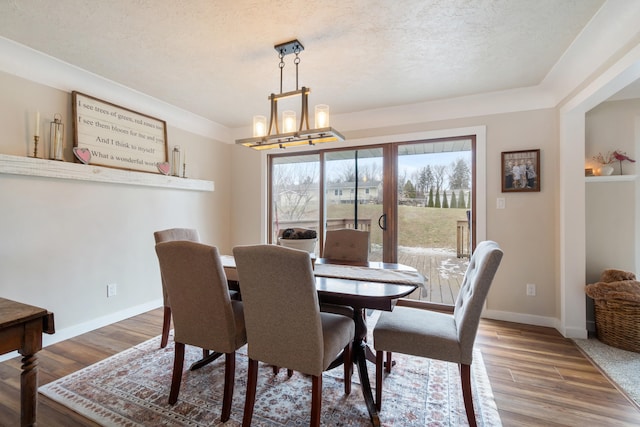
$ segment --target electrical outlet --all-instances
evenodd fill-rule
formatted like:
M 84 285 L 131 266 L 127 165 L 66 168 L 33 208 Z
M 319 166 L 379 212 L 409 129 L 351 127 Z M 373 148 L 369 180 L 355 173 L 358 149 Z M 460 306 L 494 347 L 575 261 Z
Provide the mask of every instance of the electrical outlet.
M 117 284 L 113 283 L 107 285 L 107 297 L 112 297 L 116 295 L 117 293 Z
M 497 198 L 496 203 L 496 208 L 499 209 L 505 209 L 505 198 Z
M 527 284 L 526 287 L 526 295 L 529 296 L 536 296 L 536 285 L 534 284 Z

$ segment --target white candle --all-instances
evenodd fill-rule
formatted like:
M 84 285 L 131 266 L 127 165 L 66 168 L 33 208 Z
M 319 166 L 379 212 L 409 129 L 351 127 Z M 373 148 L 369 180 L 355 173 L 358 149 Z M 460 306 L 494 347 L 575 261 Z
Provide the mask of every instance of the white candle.
M 38 137 L 39 137 L 40 123 L 40 114 L 38 110 L 36 114 L 35 132 L 35 136 Z

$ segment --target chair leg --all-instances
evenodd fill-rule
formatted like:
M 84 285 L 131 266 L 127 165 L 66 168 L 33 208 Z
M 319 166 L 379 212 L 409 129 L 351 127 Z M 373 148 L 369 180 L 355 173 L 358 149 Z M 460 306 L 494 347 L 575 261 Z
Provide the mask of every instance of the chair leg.
M 210 351 L 207 349 L 203 349 L 203 359 L 207 358 L 210 354 Z
M 380 412 L 381 410 L 382 386 L 383 368 L 383 357 L 384 351 L 377 351 L 376 354 L 376 399 L 375 403 L 377 411 Z
M 171 308 L 168 306 L 164 306 L 163 324 L 162 329 L 162 333 L 160 347 L 163 348 L 167 346 L 170 328 L 171 318 Z
M 466 413 L 468 421 L 470 427 L 477 427 L 473 404 L 472 392 L 471 383 L 471 365 L 461 364 L 460 368 L 463 397 Z
M 248 367 L 247 381 L 246 392 L 245 405 L 243 417 L 242 427 L 250 427 L 251 423 L 255 400 L 257 383 L 258 361 L 253 359 L 249 358 Z
M 345 394 L 349 395 L 351 391 L 351 378 L 353 369 L 352 354 L 352 344 L 350 343 L 344 348 L 343 355 L 344 374 L 345 390 Z
M 290 379 L 292 376 L 294 371 L 290 369 L 287 369 L 287 375 Z
M 172 382 L 170 391 L 169 402 L 172 405 L 176 403 L 180 389 L 184 359 L 185 348 L 185 344 L 177 342 L 175 344 L 174 361 L 172 378 Z
M 230 417 L 232 402 L 234 385 L 235 371 L 235 352 L 230 353 L 225 353 L 225 379 L 224 386 L 223 403 L 221 417 L 221 422 L 226 422 Z
M 392 362 L 392 352 L 388 351 L 386 354 L 386 372 L 389 373 L 391 372 Z
M 320 425 L 321 412 L 322 396 L 322 373 L 321 375 L 312 377 L 312 403 L 311 414 L 310 427 L 319 427 Z

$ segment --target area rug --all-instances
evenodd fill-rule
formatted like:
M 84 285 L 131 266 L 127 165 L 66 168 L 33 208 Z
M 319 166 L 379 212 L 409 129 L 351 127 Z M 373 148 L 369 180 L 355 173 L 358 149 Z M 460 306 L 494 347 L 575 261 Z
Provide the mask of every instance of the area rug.
M 574 339 L 574 341 L 603 372 L 640 408 L 640 353 L 627 351 L 610 346 L 594 338 L 588 339 Z
M 236 361 L 236 378 L 231 418 L 227 423 L 221 423 L 220 416 L 223 387 L 224 357 L 194 372 L 185 371 L 178 401 L 173 407 L 167 403 L 170 388 L 173 357 L 173 339 L 165 349 L 159 349 L 160 336 L 39 388 L 39 392 L 103 426 L 240 426 L 242 422 L 247 366 L 246 346 L 239 350 Z M 397 364 L 384 381 L 383 406 L 380 415 L 382 426 L 468 426 L 461 394 L 458 369 L 454 364 L 399 355 L 394 355 Z M 296 372 L 290 379 L 284 369 L 276 376 L 271 367 L 260 364 L 257 394 L 252 426 L 303 426 L 309 424 L 311 403 L 311 378 Z M 343 369 L 338 368 L 323 374 L 322 426 L 371 426 L 360 388 L 358 375 L 354 372 L 352 392 L 349 396 L 344 395 Z M 501 424 L 481 354 L 476 352 L 472 367 L 475 406 L 478 426 L 500 426 Z M 185 357 L 185 367 L 203 355 L 200 349 L 187 346 Z M 369 373 L 373 383 L 375 376 L 375 365 L 369 364 Z

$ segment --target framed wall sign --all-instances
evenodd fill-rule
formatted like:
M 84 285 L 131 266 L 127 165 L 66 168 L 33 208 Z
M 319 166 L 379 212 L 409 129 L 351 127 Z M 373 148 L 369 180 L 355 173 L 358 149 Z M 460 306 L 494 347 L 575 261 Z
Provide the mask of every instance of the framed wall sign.
M 528 150 L 504 152 L 501 153 L 502 177 L 502 192 L 540 192 L 540 149 L 535 150 Z
M 72 101 L 74 136 L 74 147 L 87 149 L 91 152 L 90 160 L 91 164 L 121 169 L 140 171 L 154 173 L 160 173 L 157 164 L 168 161 L 166 125 L 164 121 L 74 91 L 72 95 Z

